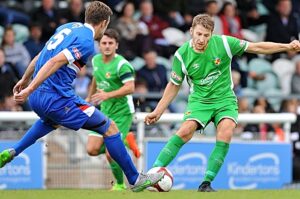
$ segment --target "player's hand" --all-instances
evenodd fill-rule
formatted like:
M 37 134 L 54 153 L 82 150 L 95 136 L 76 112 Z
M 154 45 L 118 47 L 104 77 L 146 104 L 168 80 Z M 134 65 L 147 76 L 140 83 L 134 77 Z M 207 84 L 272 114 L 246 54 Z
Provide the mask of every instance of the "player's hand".
M 21 92 L 15 92 L 14 95 L 14 99 L 17 104 L 23 104 L 27 99 L 31 92 L 29 88 L 28 87 L 26 88 L 25 89 L 20 91 Z
M 91 102 L 95 104 L 97 104 L 101 103 L 101 102 L 106 100 L 110 98 L 109 94 L 106 92 L 100 89 L 97 89 L 97 92 L 91 96 Z
M 27 87 L 28 83 L 29 82 L 22 79 L 20 79 L 14 87 L 13 90 L 14 95 L 16 93 L 17 93 L 21 92 L 23 89 Z
M 161 115 L 162 114 L 157 113 L 153 111 L 153 112 L 150 113 L 145 117 L 144 122 L 147 124 L 145 125 L 149 125 L 152 124 L 156 122 L 160 119 Z
M 292 51 L 294 51 L 299 52 L 300 50 L 300 42 L 298 40 L 294 40 L 290 43 L 290 47 Z
M 91 98 L 90 97 L 86 97 L 85 100 L 85 101 L 90 103 L 91 102 Z

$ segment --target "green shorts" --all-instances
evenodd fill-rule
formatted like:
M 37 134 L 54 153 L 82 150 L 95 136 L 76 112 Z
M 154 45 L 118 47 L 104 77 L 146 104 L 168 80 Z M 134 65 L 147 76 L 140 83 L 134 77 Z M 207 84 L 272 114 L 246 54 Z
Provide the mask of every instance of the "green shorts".
M 220 121 L 225 118 L 227 118 L 232 119 L 237 125 L 238 112 L 238 108 L 237 101 L 233 99 L 231 100 L 227 100 L 223 102 L 217 103 L 212 103 L 210 104 L 206 103 L 202 103 L 195 101 L 189 101 L 184 116 L 184 121 L 189 120 L 193 120 L 197 121 L 200 125 L 199 129 L 203 128 L 203 129 L 212 121 L 216 127 Z
M 115 122 L 119 130 L 122 135 L 122 139 L 123 141 L 126 137 L 131 127 L 133 120 L 133 114 L 129 114 L 125 115 L 117 115 L 108 117 Z M 97 133 L 92 131 L 91 130 L 90 135 L 97 136 L 102 136 Z

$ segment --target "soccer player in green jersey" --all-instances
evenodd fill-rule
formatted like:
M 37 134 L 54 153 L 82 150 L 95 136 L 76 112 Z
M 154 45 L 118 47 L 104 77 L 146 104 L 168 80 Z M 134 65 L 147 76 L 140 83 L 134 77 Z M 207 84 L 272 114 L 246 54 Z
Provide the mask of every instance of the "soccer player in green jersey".
M 223 35 L 212 35 L 214 24 L 213 20 L 208 15 L 202 14 L 194 17 L 190 31 L 192 39 L 184 44 L 176 51 L 173 62 L 170 81 L 166 87 L 162 98 L 153 112 L 149 113 L 145 119 L 145 123 L 149 125 L 158 121 L 164 111 L 176 96 L 185 77 L 186 77 L 191 89 L 186 110 L 181 127 L 169 140 L 160 153 L 153 166 L 167 166 L 175 157 L 182 146 L 191 139 L 196 130 L 205 128 L 210 121 L 214 122 L 217 129 L 216 134 L 216 144 L 209 158 L 207 167 L 203 181 L 197 191 L 206 192 L 216 191 L 211 186 L 211 182 L 213 181 L 222 165 L 228 151 L 234 128 L 236 128 L 238 113 L 237 99 L 233 91 L 233 85 L 231 77 L 231 61 L 233 56 L 237 55 L 241 55 L 245 52 L 259 54 L 269 54 L 286 51 L 292 51 L 296 52 L 300 51 L 300 42 L 295 40 L 287 44 L 268 42 L 262 42 L 254 43 Z
M 99 43 L 101 53 L 94 56 L 92 60 L 93 72 L 93 79 L 87 100 L 95 104 L 100 104 L 101 111 L 108 117 L 114 121 L 122 134 L 122 139 L 126 146 L 128 146 L 133 152 L 136 157 L 140 157 L 140 152 L 137 146 L 132 132 L 129 133 L 133 118 L 134 106 L 131 94 L 134 92 L 134 69 L 130 63 L 120 55 L 116 54 L 118 46 L 119 35 L 114 29 L 107 29 Z M 105 149 L 103 137 L 97 133 L 91 132 L 89 135 L 87 146 L 87 151 L 89 155 L 96 156 L 105 152 L 113 174 L 117 182 L 113 185 L 112 190 L 125 190 L 126 186 L 123 179 L 123 173 L 121 167 L 113 160 Z

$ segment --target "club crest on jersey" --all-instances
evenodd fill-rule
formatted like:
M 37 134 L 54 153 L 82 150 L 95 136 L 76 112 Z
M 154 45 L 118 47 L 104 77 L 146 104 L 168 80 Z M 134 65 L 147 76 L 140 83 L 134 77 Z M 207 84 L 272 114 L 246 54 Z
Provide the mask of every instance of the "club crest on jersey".
M 81 57 L 81 54 L 79 50 L 75 47 L 71 50 L 73 51 L 76 58 L 78 61 Z
M 188 112 L 185 112 L 186 117 L 187 116 L 191 114 L 191 111 L 186 111 Z
M 106 78 L 110 78 L 111 77 L 111 73 L 109 72 L 108 71 L 105 75 Z
M 220 65 L 221 61 L 221 59 L 220 58 L 216 58 L 214 59 L 214 63 L 216 66 Z

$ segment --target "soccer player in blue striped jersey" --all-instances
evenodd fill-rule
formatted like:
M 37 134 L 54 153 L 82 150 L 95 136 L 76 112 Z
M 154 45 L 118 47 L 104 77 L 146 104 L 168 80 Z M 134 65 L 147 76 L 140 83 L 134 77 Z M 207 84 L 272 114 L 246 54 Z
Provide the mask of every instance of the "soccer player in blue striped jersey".
M 5 150 L 0 153 L 0 168 L 5 165 L 40 138 L 54 130 L 60 125 L 75 130 L 82 128 L 96 132 L 103 135 L 105 145 L 111 156 L 120 166 L 125 174 L 133 191 L 141 191 L 157 182 L 163 177 L 164 173 L 152 174 L 146 174 L 138 173 L 121 139 L 119 131 L 115 123 L 94 107 L 79 97 L 75 95 L 72 85 L 77 73 L 86 63 L 89 57 L 95 54 L 94 49 L 94 40 L 99 40 L 108 26 L 112 12 L 108 6 L 98 1 L 93 1 L 88 6 L 85 13 L 85 23 L 69 23 L 58 27 L 54 35 L 51 37 L 42 50 L 31 62 L 22 78 L 14 87 L 14 98 L 17 103 L 24 103 L 28 97 L 32 108 L 40 118 L 27 132 L 22 139 L 10 148 Z M 33 74 L 33 79 L 30 83 L 30 81 Z

